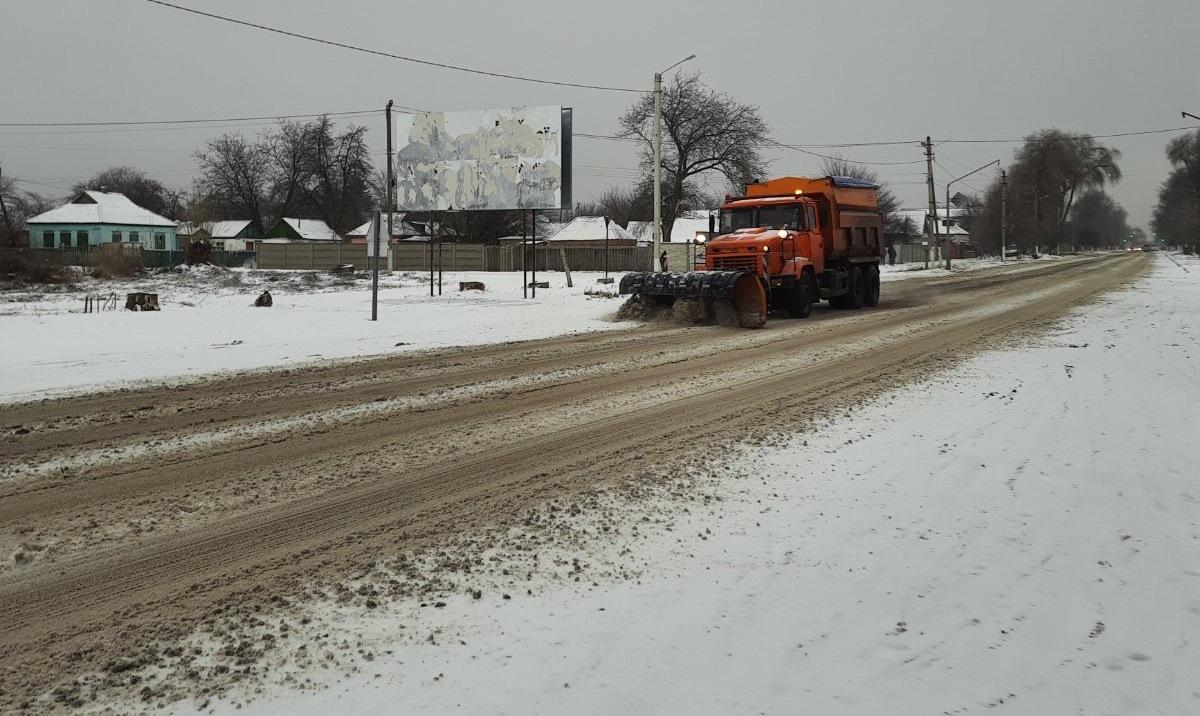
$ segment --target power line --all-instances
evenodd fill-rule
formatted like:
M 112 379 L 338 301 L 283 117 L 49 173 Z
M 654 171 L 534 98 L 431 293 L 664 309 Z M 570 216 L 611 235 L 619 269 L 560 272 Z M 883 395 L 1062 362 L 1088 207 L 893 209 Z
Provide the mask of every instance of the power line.
M 278 28 L 185 7 L 161 0 L 144 0 L 149 3 L 183 12 L 294 38 L 363 53 L 433 67 L 493 77 L 548 85 L 605 91 L 640 93 L 645 93 L 647 90 L 550 80 L 510 74 L 454 65 L 391 53 L 288 31 Z
M 51 127 L 114 127 L 156 125 L 200 124 L 222 122 L 226 123 L 264 121 L 277 121 L 287 119 L 312 118 L 327 116 L 347 116 L 373 114 L 382 110 L 349 111 L 252 117 L 237 117 L 197 119 L 145 120 L 117 121 L 59 122 L 0 122 L 0 127 L 19 127 L 28 128 Z
M 1158 134 L 1194 130 L 1200 128 L 1195 126 L 1182 127 L 1104 134 L 1068 134 L 1068 139 L 1104 139 Z M 1031 137 L 1016 139 L 967 139 L 957 140 L 953 139 L 943 140 L 937 144 L 954 143 L 1014 143 L 1058 141 L 1054 139 L 1040 139 Z
M 802 148 L 796 145 L 791 145 L 772 140 L 768 144 L 788 149 L 809 155 L 831 160 L 840 160 L 856 164 L 885 166 L 888 165 L 907 165 L 923 163 L 924 160 L 898 161 L 885 162 L 860 160 L 841 156 L 825 154 Z

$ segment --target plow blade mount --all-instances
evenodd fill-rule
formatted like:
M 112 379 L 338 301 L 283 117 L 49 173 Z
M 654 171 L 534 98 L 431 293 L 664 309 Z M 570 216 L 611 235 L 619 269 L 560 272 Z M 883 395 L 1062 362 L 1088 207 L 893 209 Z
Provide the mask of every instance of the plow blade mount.
M 700 298 L 710 302 L 719 323 L 725 323 L 722 315 L 732 311 L 737 325 L 748 328 L 756 328 L 764 325 L 767 317 L 767 296 L 761 281 L 752 271 L 694 271 L 681 273 L 669 272 L 635 272 L 627 274 L 621 279 L 619 293 L 637 295 L 645 299 L 657 300 L 668 304 L 679 298 Z

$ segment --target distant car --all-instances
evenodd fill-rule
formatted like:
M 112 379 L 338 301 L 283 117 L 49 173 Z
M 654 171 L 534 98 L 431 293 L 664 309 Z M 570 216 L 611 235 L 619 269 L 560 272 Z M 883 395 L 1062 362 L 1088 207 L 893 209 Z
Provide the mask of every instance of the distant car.
M 1153 244 L 1146 244 L 1140 249 L 1146 251 L 1158 251 L 1159 247 Z

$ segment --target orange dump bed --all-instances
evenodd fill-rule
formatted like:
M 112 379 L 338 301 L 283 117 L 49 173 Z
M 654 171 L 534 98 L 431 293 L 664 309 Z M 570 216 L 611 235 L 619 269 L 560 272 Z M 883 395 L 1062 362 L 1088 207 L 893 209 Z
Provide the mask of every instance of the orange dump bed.
M 842 210 L 859 210 L 874 211 L 878 209 L 877 190 L 870 183 L 843 177 L 823 177 L 819 178 L 797 177 L 784 177 L 757 183 L 747 184 L 745 197 L 759 197 L 804 194 L 805 195 L 823 195 L 836 207 Z

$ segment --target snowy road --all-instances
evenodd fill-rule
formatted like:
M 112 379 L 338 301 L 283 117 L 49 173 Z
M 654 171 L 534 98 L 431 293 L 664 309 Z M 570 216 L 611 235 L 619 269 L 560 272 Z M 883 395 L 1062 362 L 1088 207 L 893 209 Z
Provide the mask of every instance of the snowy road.
M 251 708 L 322 710 L 341 694 L 359 711 L 390 703 L 441 710 L 458 703 L 475 712 L 581 710 L 579 703 L 644 708 L 647 702 L 728 712 L 793 704 L 804 687 L 825 704 L 878 695 L 849 676 L 834 690 L 827 675 L 859 668 L 879 681 L 908 667 L 884 659 L 889 649 L 919 653 L 935 626 L 911 598 L 986 562 L 908 562 L 932 544 L 954 555 L 952 537 L 980 533 L 993 524 L 959 482 L 927 475 L 956 453 L 936 454 L 935 434 L 956 432 L 933 419 L 976 391 L 961 362 L 999 341 L 1036 339 L 1057 316 L 1141 271 L 1149 257 L 1111 256 L 1027 270 L 902 282 L 877 311 L 819 311 L 811 320 L 774 322 L 761 332 L 665 326 L 214 380 L 167 390 L 131 391 L 7 408 L 4 423 L 21 426 L 0 439 L 0 548 L 13 556 L 0 573 L 0 697 L 40 705 L 165 706 L 230 709 L 254 695 Z M 962 384 L 921 389 L 934 398 L 871 403 L 891 389 L 950 371 Z M 852 422 L 869 413 L 884 426 L 870 448 L 859 442 L 872 428 Z M 815 649 L 831 649 L 816 666 L 801 661 Z M 981 622 L 1012 616 L 970 609 Z M 775 464 L 755 485 L 754 463 Z M 792 672 L 829 670 L 819 683 Z M 674 660 L 694 665 L 686 675 L 670 666 Z M 718 687 L 728 674 L 746 682 Z
M 407 712 L 412 713 L 767 713 L 771 714 L 976 713 L 1003 707 L 1008 713 L 1182 714 L 1200 711 L 1200 489 L 1191 448 L 1200 406 L 1200 261 L 1188 273 L 1160 258 L 1152 275 L 1130 290 L 1113 293 L 1037 340 L 977 357 L 928 382 L 888 394 L 861 411 L 781 445 L 747 448 L 730 473 L 706 484 L 721 506 L 681 515 L 635 547 L 643 578 L 591 588 L 571 582 L 537 586 L 539 595 L 509 602 L 492 598 L 483 610 L 457 600 L 446 609 L 339 617 L 325 628 L 344 628 L 376 653 L 399 648 L 360 675 L 315 692 L 280 690 L 237 711 L 231 702 L 217 702 L 217 713 Z M 403 647 L 402 627 L 444 635 L 444 644 Z

